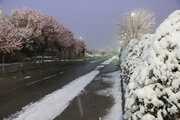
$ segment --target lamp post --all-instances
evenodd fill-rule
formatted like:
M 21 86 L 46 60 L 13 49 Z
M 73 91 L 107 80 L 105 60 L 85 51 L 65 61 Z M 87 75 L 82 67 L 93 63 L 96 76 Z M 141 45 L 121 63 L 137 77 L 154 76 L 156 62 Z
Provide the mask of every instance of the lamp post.
M 0 15 L 2 12 L 2 6 L 0 4 Z
M 133 26 L 134 21 L 133 17 L 135 16 L 135 12 L 132 12 L 131 15 L 132 29 L 132 33 L 131 37 L 134 38 L 134 31 L 135 33 L 134 28 L 134 24 Z

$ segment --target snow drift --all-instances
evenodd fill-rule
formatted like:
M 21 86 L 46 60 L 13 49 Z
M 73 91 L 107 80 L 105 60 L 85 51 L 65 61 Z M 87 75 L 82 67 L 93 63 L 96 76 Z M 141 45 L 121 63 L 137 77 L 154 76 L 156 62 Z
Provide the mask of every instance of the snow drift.
M 136 120 L 140 119 L 145 120 L 175 120 L 180 119 L 180 9 L 171 14 L 157 29 L 155 34 L 151 34 L 145 35 L 141 38 L 141 41 L 136 40 L 132 40 L 126 48 L 122 51 L 121 56 L 121 62 L 122 76 L 124 80 L 128 83 L 126 90 L 126 96 L 125 113 L 124 118 L 130 120 Z

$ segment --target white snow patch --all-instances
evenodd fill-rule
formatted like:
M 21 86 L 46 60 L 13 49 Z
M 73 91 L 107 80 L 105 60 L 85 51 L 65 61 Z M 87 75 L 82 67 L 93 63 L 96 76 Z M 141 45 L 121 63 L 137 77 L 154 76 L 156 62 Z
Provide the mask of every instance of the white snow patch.
M 108 79 L 105 78 L 105 82 L 108 82 L 109 79 L 109 83 L 112 83 L 113 84 L 112 88 L 108 88 L 107 90 L 102 90 L 96 93 L 103 95 L 105 95 L 105 96 L 109 95 L 113 96 L 114 100 L 114 104 L 112 108 L 109 111 L 107 115 L 102 118 L 104 120 L 122 120 L 121 105 L 121 97 L 120 82 L 120 71 L 118 71 L 108 74 L 109 75 L 112 77 Z
M 102 63 L 100 64 L 104 65 L 107 65 L 111 63 L 114 59 L 118 59 L 118 56 L 112 56 L 114 57 L 110 58 Z
M 95 68 L 98 69 L 105 67 L 104 66 L 104 65 L 100 65 Z
M 99 60 L 90 61 L 90 63 L 95 63 L 101 60 L 102 59 L 97 59 Z
M 24 77 L 24 79 L 28 79 L 32 77 L 31 76 L 28 76 Z
M 100 90 L 96 92 L 96 94 L 104 96 L 108 96 L 106 97 L 111 96 L 112 96 L 112 90 L 113 89 L 109 88 L 105 90 Z
M 84 61 L 84 59 L 62 59 L 59 61 Z
M 44 98 L 39 101 L 32 104 L 30 104 L 22 108 L 22 111 L 19 112 L 4 120 L 43 120 L 51 120 L 55 118 L 63 112 L 70 103 L 86 86 L 94 79 L 97 74 L 99 74 L 99 71 L 95 70 L 87 74 L 76 79 L 70 83 L 66 85 L 62 88 L 50 94 L 45 96 Z
M 19 62 L 15 63 L 11 63 L 7 64 L 0 64 L 0 66 L 8 66 L 22 64 Z

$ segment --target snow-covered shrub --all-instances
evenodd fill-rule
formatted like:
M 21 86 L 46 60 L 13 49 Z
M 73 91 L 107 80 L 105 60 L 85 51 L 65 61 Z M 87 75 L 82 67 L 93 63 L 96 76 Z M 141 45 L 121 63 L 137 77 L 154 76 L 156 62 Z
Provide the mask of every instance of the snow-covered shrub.
M 136 68 L 138 64 L 141 59 L 141 55 L 143 51 L 143 50 L 147 49 L 150 45 L 149 45 L 151 42 L 152 41 L 151 38 L 152 35 L 148 34 L 143 36 L 142 35 L 142 39 L 143 40 L 139 41 L 135 39 L 131 40 L 129 44 L 126 47 L 121 53 L 121 61 L 122 77 L 126 83 L 128 83 L 130 78 L 131 74 L 134 73 L 134 69 Z
M 121 67 L 124 70 L 128 69 L 130 71 L 128 78 L 128 84 L 126 90 L 126 96 L 125 113 L 124 118 L 130 120 L 136 120 L 140 119 L 145 120 L 176 120 L 180 119 L 180 11 L 175 11 L 159 26 L 154 35 L 145 35 L 142 40 L 137 43 L 129 53 L 123 51 L 125 54 L 122 59 Z
M 131 69 L 128 68 L 132 66 L 129 64 L 131 60 L 132 62 L 133 58 L 130 58 L 133 56 L 129 55 L 129 54 L 133 53 L 134 47 L 138 44 L 138 40 L 134 39 L 130 41 L 128 45 L 124 48 L 123 49 L 120 55 L 121 66 L 120 64 L 121 68 L 121 75 L 123 79 L 127 84 L 129 80 L 129 76 L 131 72 Z

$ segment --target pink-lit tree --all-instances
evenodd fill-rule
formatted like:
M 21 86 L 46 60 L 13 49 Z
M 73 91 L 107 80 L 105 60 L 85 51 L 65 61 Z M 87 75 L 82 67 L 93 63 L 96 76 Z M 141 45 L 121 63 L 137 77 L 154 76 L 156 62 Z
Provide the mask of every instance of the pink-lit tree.
M 67 48 L 72 46 L 73 44 L 73 33 L 67 28 L 63 27 L 60 37 L 60 41 L 59 42 L 62 46 L 63 47 Z
M 42 63 L 44 60 L 44 54 L 47 49 L 51 49 L 52 52 L 54 52 L 55 48 L 59 50 L 59 58 L 61 58 L 61 50 L 63 50 L 65 55 L 69 50 L 69 58 L 71 57 L 71 53 L 74 48 L 76 48 L 78 53 L 82 52 L 85 48 L 85 43 L 81 41 L 75 42 L 72 31 L 65 27 L 56 19 L 54 17 L 43 14 L 39 11 L 33 10 L 26 8 L 22 8 L 24 9 L 14 9 L 9 15 L 9 20 L 12 25 L 16 31 L 17 35 L 21 38 L 21 42 L 22 48 L 20 52 L 22 55 L 22 53 L 27 55 L 29 51 L 30 53 L 34 52 L 34 61 L 36 64 L 37 54 L 41 54 L 43 58 Z
M 58 48 L 59 49 L 61 45 L 60 45 L 59 41 L 61 38 L 61 34 L 63 33 L 63 29 L 64 29 L 63 25 L 61 25 L 59 21 L 54 18 L 54 17 L 46 15 L 43 20 L 44 20 L 44 23 L 42 31 L 42 35 L 44 39 L 45 44 L 43 48 L 44 48 L 42 52 L 44 52 L 46 48 L 50 48 L 53 51 L 54 48 Z
M 10 22 L 9 20 L 9 16 L 4 14 L 1 14 L 0 17 L 0 51 L 3 55 L 2 57 L 3 67 L 2 71 L 4 71 L 5 56 L 6 54 L 10 54 L 14 52 L 16 50 L 20 50 L 22 46 L 21 41 L 21 37 L 18 35 L 17 30 Z
M 64 52 L 64 56 L 67 52 L 68 49 L 69 51 L 69 58 L 70 56 L 71 53 L 70 53 L 72 49 L 73 43 L 74 45 L 73 33 L 68 29 L 64 27 L 63 26 L 60 33 L 60 37 L 58 41 L 57 40 L 59 47 L 60 52 L 59 50 L 60 53 L 63 47 Z
M 78 54 L 83 53 L 85 52 L 85 48 L 86 46 L 84 41 L 77 39 L 73 40 L 75 41 L 74 44 L 75 42 L 74 46 L 76 54 L 80 55 Z
M 43 25 L 46 23 L 42 20 L 44 19 L 44 15 L 40 12 L 38 11 L 32 10 L 25 8 L 21 9 L 14 9 L 10 14 L 10 20 L 11 22 L 15 27 L 18 31 L 22 38 L 22 49 L 21 51 L 22 53 L 28 49 L 29 50 L 34 51 L 35 57 L 35 62 L 36 60 L 37 52 L 41 47 L 44 43 L 44 40 L 42 36 L 42 31 Z

